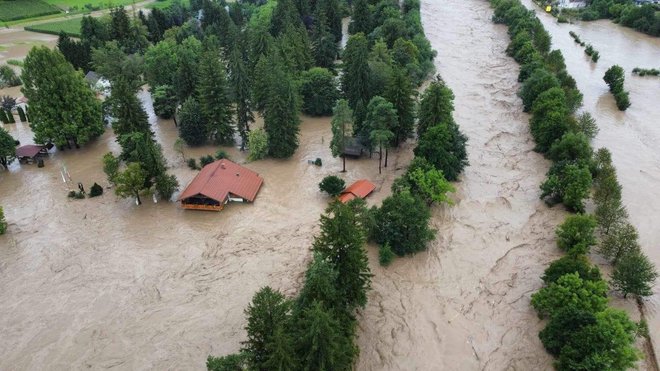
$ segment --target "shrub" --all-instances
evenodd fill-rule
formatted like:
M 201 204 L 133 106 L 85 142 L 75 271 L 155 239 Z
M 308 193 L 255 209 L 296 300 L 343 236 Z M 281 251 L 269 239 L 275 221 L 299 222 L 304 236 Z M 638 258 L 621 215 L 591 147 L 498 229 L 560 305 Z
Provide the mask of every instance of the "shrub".
M 379 262 L 381 266 L 386 266 L 390 265 L 393 260 L 396 256 L 389 245 L 388 243 L 381 245 L 379 248 Z
M 155 182 L 155 187 L 158 193 L 162 199 L 169 201 L 174 193 L 179 188 L 179 184 L 177 179 L 174 175 L 170 175 L 163 173 L 156 177 Z
M 69 190 L 68 196 L 69 198 L 78 199 L 84 199 L 85 197 L 84 193 L 81 191 L 76 192 L 76 191 L 71 190 L 70 192 Z
M 223 150 L 218 150 L 215 154 L 215 158 L 216 160 L 225 159 L 229 159 L 229 157 L 227 153 Z
M 318 166 L 322 166 L 322 162 L 321 158 L 316 158 L 314 162 L 315 165 Z
M 6 65 L 2 65 L 0 68 L 0 88 L 11 87 L 21 85 L 21 81 L 12 68 Z
M 248 135 L 249 151 L 248 159 L 251 161 L 255 161 L 266 157 L 268 153 L 268 136 L 264 129 L 259 129 L 250 131 Z
M 0 205 L 0 235 L 2 235 L 6 232 L 8 224 L 7 223 L 4 214 L 3 208 Z
M 200 160 L 200 165 L 202 168 L 207 165 L 215 161 L 215 160 L 212 155 L 208 155 L 200 157 L 199 162 Z
M 95 182 L 90 189 L 89 196 L 90 198 L 99 196 L 103 194 L 103 187 L 99 185 Z
M 195 170 L 199 170 L 196 159 L 192 158 L 190 158 L 187 160 L 187 164 L 190 169 Z
M 319 187 L 321 191 L 328 193 L 330 196 L 334 197 L 339 196 L 344 189 L 345 188 L 345 184 L 344 180 L 336 176 L 332 175 L 331 176 L 327 176 L 319 183 Z
M 629 93 L 626 91 L 620 91 L 614 94 L 617 107 L 620 111 L 624 111 L 628 108 L 629 108 L 631 104 L 629 98 Z

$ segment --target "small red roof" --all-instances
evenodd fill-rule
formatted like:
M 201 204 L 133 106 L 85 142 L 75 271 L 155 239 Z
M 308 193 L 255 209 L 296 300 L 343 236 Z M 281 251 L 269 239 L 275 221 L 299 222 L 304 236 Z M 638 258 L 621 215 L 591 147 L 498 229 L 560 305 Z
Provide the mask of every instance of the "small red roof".
M 16 156 L 20 158 L 21 157 L 35 157 L 44 147 L 45 146 L 37 145 L 25 145 L 20 147 L 16 148 Z
M 376 186 L 372 183 L 365 179 L 362 179 L 357 181 L 344 190 L 339 197 L 339 199 L 342 203 L 346 203 L 355 198 L 364 198 L 368 196 L 372 192 L 375 190 Z
M 222 202 L 231 194 L 245 199 L 251 202 L 254 200 L 264 180 L 255 172 L 226 159 L 221 159 L 205 166 L 181 194 L 178 199 L 179 201 L 200 194 L 217 201 Z

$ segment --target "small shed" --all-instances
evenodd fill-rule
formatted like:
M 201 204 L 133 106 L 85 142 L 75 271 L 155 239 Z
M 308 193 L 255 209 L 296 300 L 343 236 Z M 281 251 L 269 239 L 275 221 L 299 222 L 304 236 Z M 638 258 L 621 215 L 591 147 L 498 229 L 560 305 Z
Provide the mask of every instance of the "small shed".
M 375 190 L 376 186 L 366 179 L 362 179 L 355 182 L 344 190 L 340 195 L 338 199 L 343 203 L 346 203 L 356 198 L 360 198 L 364 199 Z
M 191 182 L 181 194 L 178 200 L 185 209 L 221 211 L 228 202 L 253 202 L 260 188 L 263 183 L 263 179 L 255 172 L 237 164 L 227 159 L 221 159 L 205 166 L 195 178 Z
M 27 163 L 36 162 L 37 158 L 42 155 L 47 155 L 48 151 L 47 147 L 42 145 L 36 145 L 30 144 L 32 145 L 24 145 L 20 147 L 16 148 L 16 156 L 19 160 L 19 162 L 23 163 Z
M 342 152 L 342 156 L 355 157 L 360 157 L 367 149 L 361 144 L 357 138 L 346 138 L 344 148 Z

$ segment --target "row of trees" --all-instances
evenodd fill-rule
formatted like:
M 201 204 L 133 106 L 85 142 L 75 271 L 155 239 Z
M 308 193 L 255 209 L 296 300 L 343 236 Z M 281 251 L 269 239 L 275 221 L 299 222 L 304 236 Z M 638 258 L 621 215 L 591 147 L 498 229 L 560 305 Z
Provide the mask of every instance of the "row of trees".
M 356 310 L 365 306 L 371 277 L 365 248 L 367 211 L 362 200 L 355 200 L 346 205 L 336 201 L 330 205 L 320 220 L 320 233 L 315 239 L 312 246 L 313 256 L 305 275 L 305 283 L 296 298 L 286 298 L 282 293 L 266 286 L 255 294 L 252 301 L 245 311 L 247 322 L 246 328 L 247 338 L 240 353 L 217 358 L 209 357 L 206 364 L 209 370 L 217 371 L 245 369 L 264 370 L 349 370 L 358 351 L 355 341 Z
M 435 231 L 429 227 L 431 214 L 430 207 L 434 204 L 453 204 L 448 195 L 456 190 L 449 182 L 457 180 L 464 167 L 468 165 L 466 147 L 467 138 L 459 129 L 453 118 L 453 93 L 438 76 L 427 88 L 422 95 L 417 130 L 420 139 L 414 151 L 415 157 L 403 176 L 395 180 L 392 186 L 392 195 L 384 200 L 379 208 L 374 206 L 370 211 L 372 224 L 370 237 L 380 246 L 379 255 L 381 264 L 388 265 L 395 255 L 402 256 L 425 250 L 428 243 L 434 239 Z
M 640 354 L 634 347 L 635 336 L 643 333 L 644 326 L 632 322 L 625 312 L 607 308 L 607 282 L 603 280 L 597 267 L 590 264 L 586 256 L 600 240 L 599 251 L 607 257 L 620 256 L 630 250 L 626 258 L 638 265 L 636 270 L 629 264 L 617 265 L 612 276 L 611 284 L 625 295 L 633 294 L 639 297 L 649 295 L 651 286 L 657 275 L 653 266 L 640 251 L 634 226 L 627 223 L 625 209 L 621 203 L 620 187 L 608 151 L 603 148 L 594 154 L 589 141 L 598 133 L 595 121 L 588 113 L 573 118 L 573 113 L 580 105 L 581 95 L 574 85 L 574 81 L 566 72 L 560 51 L 549 51 L 549 42 L 533 40 L 546 40 L 546 33 L 537 18 L 516 0 L 491 0 L 495 10 L 494 21 L 507 24 L 512 39 L 508 52 L 522 65 L 519 79 L 523 84 L 520 93 L 525 109 L 532 112 L 530 125 L 538 150 L 554 161 L 547 179 L 542 185 L 542 195 L 550 203 L 563 202 L 567 208 L 580 213 L 569 217 L 557 229 L 557 246 L 569 254 L 550 265 L 542 277 L 546 286 L 532 296 L 532 304 L 542 318 L 548 318 L 549 322 L 539 335 L 547 351 L 557 358 L 556 367 L 561 370 L 584 369 L 603 369 L 624 370 L 633 366 Z M 595 182 L 594 200 L 597 205 L 596 217 L 585 214 L 584 201 L 589 195 Z M 618 232 L 617 237 L 607 237 L 614 225 Z
M 630 106 L 629 93 L 624 90 L 624 83 L 625 77 L 623 68 L 617 65 L 614 65 L 607 70 L 603 78 L 608 85 L 610 91 L 614 96 L 617 106 L 619 110 L 624 111 Z

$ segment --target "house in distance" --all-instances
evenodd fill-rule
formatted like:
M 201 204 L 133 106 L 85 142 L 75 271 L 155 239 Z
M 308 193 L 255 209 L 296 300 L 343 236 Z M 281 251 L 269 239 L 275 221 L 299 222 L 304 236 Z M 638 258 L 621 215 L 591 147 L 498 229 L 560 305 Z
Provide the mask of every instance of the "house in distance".
M 180 195 L 178 199 L 184 209 L 219 211 L 229 202 L 253 202 L 263 182 L 262 178 L 255 172 L 226 159 L 221 159 L 205 166 Z

